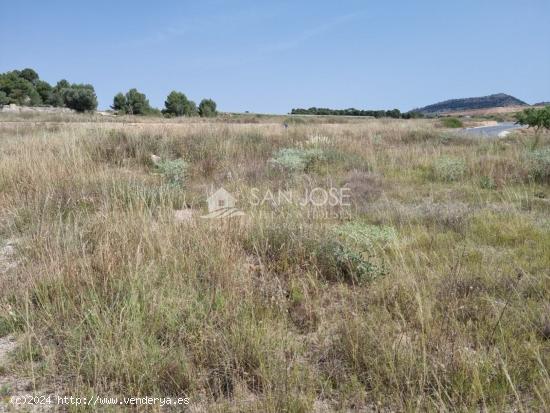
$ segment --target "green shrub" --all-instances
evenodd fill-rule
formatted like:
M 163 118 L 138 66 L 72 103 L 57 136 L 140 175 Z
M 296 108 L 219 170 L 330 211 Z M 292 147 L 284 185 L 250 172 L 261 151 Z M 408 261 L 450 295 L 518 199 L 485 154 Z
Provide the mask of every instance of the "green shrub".
M 160 174 L 164 176 L 167 181 L 172 185 L 183 186 L 185 179 L 185 175 L 188 165 L 183 159 L 176 159 L 174 160 L 164 160 L 157 163 L 156 167 Z
M 322 242 L 318 252 L 317 259 L 321 266 L 322 271 L 326 274 L 335 274 L 339 279 L 351 282 L 359 282 L 370 281 L 386 273 L 376 250 L 385 247 L 397 238 L 397 232 L 393 227 L 370 225 L 357 222 L 350 222 L 333 228 L 329 242 Z
M 296 267 L 305 265 L 310 268 L 315 268 L 322 279 L 336 282 L 359 283 L 374 279 L 383 273 L 382 268 L 375 263 L 373 251 L 364 251 L 354 247 L 336 233 L 321 226 L 303 225 L 298 216 L 282 216 L 274 220 L 265 222 L 246 235 L 243 241 L 243 247 L 251 253 L 258 254 L 261 258 L 262 263 L 271 271 L 278 274 L 286 274 L 293 271 Z
M 444 181 L 456 181 L 460 179 L 465 175 L 466 171 L 466 165 L 462 159 L 444 156 L 436 160 L 433 167 L 434 173 L 435 178 Z
M 329 239 L 319 243 L 316 250 L 316 263 L 319 270 L 324 278 L 354 283 L 359 283 L 374 279 L 383 273 L 380 268 L 365 257 L 365 255 L 353 249 L 344 243 L 334 239 Z
M 542 149 L 533 151 L 529 153 L 527 157 L 529 164 L 529 177 L 534 180 L 539 181 L 550 181 L 550 146 Z
M 304 172 L 310 169 L 316 162 L 324 160 L 325 158 L 323 151 L 317 148 L 306 149 L 290 148 L 283 148 L 278 151 L 271 160 L 274 164 L 278 165 L 291 172 Z
M 442 125 L 447 128 L 461 128 L 464 126 L 463 125 L 462 121 L 456 118 L 451 117 L 449 118 L 443 118 L 441 121 Z
M 365 251 L 374 247 L 386 247 L 388 244 L 397 239 L 397 232 L 394 227 L 371 225 L 355 222 L 350 222 L 336 227 L 335 232 L 341 237 L 350 243 Z

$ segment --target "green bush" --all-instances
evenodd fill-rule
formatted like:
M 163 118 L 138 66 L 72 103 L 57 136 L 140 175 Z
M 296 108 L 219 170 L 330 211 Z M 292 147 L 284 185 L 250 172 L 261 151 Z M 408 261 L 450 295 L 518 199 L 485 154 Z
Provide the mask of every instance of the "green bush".
M 243 247 L 251 253 L 258 254 L 269 270 L 279 274 L 286 274 L 293 271 L 294 267 L 306 265 L 310 268 L 314 268 L 322 279 L 336 282 L 359 283 L 371 280 L 383 274 L 382 268 L 375 263 L 374 251 L 361 251 L 336 233 L 321 226 L 303 225 L 300 216 L 282 216 L 275 220 L 266 222 L 246 235 L 243 241 Z
M 464 126 L 463 125 L 462 121 L 456 118 L 450 117 L 448 118 L 443 118 L 441 122 L 444 127 L 449 128 L 461 128 Z
M 355 283 L 359 283 L 376 278 L 381 272 L 379 268 L 364 257 L 364 255 L 356 251 L 345 244 L 337 240 L 330 239 L 323 242 L 320 242 L 316 251 L 316 264 L 323 277 L 331 280 Z
M 304 172 L 310 169 L 316 162 L 324 160 L 325 158 L 324 152 L 318 148 L 303 149 L 293 148 L 283 148 L 278 151 L 271 160 L 272 163 L 278 165 L 291 172 Z
M 384 266 L 379 255 L 379 251 L 398 238 L 397 232 L 394 227 L 372 225 L 356 222 L 350 222 L 331 229 L 330 242 L 322 243 L 317 258 L 324 268 L 324 272 L 337 274 L 340 279 L 353 282 L 359 282 L 370 281 L 385 274 Z
M 164 176 L 167 181 L 172 185 L 183 186 L 185 179 L 185 175 L 188 165 L 183 159 L 176 159 L 174 160 L 164 160 L 157 163 L 156 167 L 159 173 Z
M 457 158 L 449 157 L 441 157 L 435 161 L 434 166 L 433 166 L 435 178 L 444 181 L 456 181 L 461 179 L 465 174 L 467 169 L 465 164 L 463 160 Z
M 397 239 L 397 232 L 394 227 L 386 226 L 370 225 L 357 222 L 350 222 L 334 228 L 336 233 L 345 240 L 363 251 L 365 251 L 374 247 L 385 247 L 390 243 Z
M 542 149 L 530 152 L 527 156 L 529 164 L 529 177 L 534 180 L 539 181 L 550 181 L 550 146 Z

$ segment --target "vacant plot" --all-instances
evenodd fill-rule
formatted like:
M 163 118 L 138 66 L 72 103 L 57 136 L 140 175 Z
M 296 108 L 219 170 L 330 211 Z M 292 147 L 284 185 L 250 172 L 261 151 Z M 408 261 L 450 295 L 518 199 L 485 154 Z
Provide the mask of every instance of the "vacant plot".
M 550 410 L 550 136 L 520 130 L 499 141 L 459 137 L 430 120 L 330 120 L 247 117 L 221 120 L 125 123 L 77 117 L 43 123 L 10 117 L 10 123 L 0 124 L 0 248 L 9 243 L 11 254 L 0 257 L 0 336 L 15 335 L 21 343 L 0 372 L 32 380 L 32 388 L 55 387 L 60 395 L 188 396 L 195 411 L 335 411 Z M 246 215 L 224 220 L 199 218 L 209 212 L 207 197 L 220 186 L 235 197 L 235 206 Z M 8 397 L 11 390 L 3 387 L 0 397 Z

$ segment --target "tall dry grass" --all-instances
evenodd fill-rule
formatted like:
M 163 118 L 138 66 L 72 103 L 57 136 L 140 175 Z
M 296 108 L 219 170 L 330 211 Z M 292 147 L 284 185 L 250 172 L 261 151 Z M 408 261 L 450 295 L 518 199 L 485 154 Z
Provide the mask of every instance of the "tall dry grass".
M 550 409 L 550 318 L 550 234 L 548 181 L 530 176 L 529 134 L 518 134 L 503 141 L 458 138 L 425 120 L 407 121 L 373 120 L 344 123 L 294 122 L 286 130 L 275 117 L 252 122 L 173 122 L 133 125 L 118 123 L 57 124 L 54 129 L 21 122 L 14 134 L 13 125 L 0 125 L 0 238 L 17 241 L 16 267 L 0 277 L 0 333 L 19 333 L 29 345 L 21 348 L 12 367 L 19 375 L 33 376 L 36 386 L 52 386 L 64 394 L 93 394 L 166 396 L 187 395 L 196 408 L 206 411 L 442 411 L 503 410 L 542 411 Z M 297 206 L 266 207 L 238 225 L 198 219 L 187 222 L 174 221 L 174 210 L 188 207 L 204 213 L 209 188 L 222 186 L 239 197 L 240 207 L 246 209 L 251 189 L 304 191 L 318 186 L 346 186 L 351 188 L 351 204 L 342 215 L 310 216 Z M 304 149 L 312 145 L 323 153 L 304 172 L 285 170 L 270 161 L 282 148 Z M 187 165 L 183 185 L 171 183 L 150 160 L 151 153 L 168 160 L 183 159 Z M 356 234 L 339 235 L 338 228 L 365 228 Z M 397 236 L 382 244 L 384 228 L 391 228 Z M 548 135 L 538 144 L 548 148 Z

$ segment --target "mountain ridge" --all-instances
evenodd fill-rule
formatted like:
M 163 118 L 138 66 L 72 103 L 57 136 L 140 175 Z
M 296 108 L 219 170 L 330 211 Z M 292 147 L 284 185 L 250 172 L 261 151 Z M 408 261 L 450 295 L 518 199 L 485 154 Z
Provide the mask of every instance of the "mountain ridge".
M 493 108 L 497 107 L 520 106 L 529 106 L 527 103 L 510 95 L 501 93 L 486 96 L 465 98 L 451 99 L 443 101 L 437 103 L 414 109 L 410 112 L 418 112 L 427 115 L 438 114 L 450 112 Z

